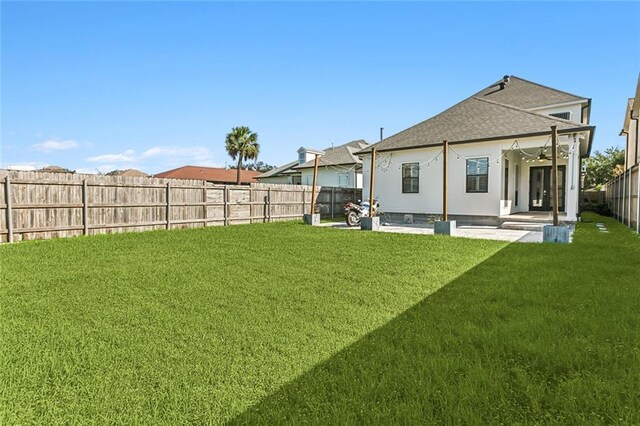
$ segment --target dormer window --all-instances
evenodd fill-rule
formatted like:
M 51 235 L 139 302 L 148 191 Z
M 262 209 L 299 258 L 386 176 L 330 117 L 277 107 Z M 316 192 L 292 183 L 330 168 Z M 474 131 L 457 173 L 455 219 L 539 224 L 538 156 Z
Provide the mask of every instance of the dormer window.
M 571 112 L 560 112 L 558 113 L 554 113 L 548 114 L 551 116 L 566 120 L 571 120 Z
M 306 151 L 301 151 L 300 153 L 299 151 L 299 155 L 298 162 L 300 164 L 302 164 L 306 162 Z

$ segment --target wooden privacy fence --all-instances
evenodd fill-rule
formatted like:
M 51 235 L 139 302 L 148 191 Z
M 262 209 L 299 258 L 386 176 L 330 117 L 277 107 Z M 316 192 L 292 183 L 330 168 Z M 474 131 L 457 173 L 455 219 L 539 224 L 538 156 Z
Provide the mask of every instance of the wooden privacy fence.
M 0 193 L 0 241 L 4 242 L 120 232 L 137 232 L 146 230 L 229 225 L 299 219 L 311 209 L 311 187 L 298 185 L 254 184 L 250 186 L 216 185 L 199 180 L 184 180 L 131 177 L 14 171 L 0 171 L 0 181 L 3 187 Z M 335 214 L 339 205 L 359 196 L 358 191 L 323 187 L 316 192 L 318 207 L 326 217 Z
M 604 189 L 606 202 L 614 217 L 621 222 L 640 234 L 640 164 L 636 164 L 625 172 L 606 184 Z

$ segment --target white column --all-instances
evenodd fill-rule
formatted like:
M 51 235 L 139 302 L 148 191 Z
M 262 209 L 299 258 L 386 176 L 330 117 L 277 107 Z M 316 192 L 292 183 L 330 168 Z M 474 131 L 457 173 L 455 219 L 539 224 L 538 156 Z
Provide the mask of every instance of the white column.
M 579 185 L 580 174 L 579 165 L 580 145 L 580 141 L 576 134 L 573 137 L 573 149 L 568 158 L 566 182 L 565 187 L 566 201 L 565 199 L 566 219 L 568 221 L 576 221 L 580 202 Z

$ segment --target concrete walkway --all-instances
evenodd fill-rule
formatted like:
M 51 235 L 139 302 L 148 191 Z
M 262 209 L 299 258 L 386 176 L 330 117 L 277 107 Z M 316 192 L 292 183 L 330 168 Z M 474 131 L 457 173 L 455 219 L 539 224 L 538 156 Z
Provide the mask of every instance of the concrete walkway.
M 508 229 L 501 229 L 497 227 L 487 226 L 458 226 L 455 237 L 485 239 L 514 242 L 519 242 L 538 243 L 542 242 L 542 232 Z M 390 223 L 381 225 L 380 232 L 416 234 L 434 235 L 433 224 L 402 224 Z M 324 222 L 319 226 L 331 227 L 341 229 L 361 231 L 359 227 L 348 227 L 345 223 L 339 222 Z

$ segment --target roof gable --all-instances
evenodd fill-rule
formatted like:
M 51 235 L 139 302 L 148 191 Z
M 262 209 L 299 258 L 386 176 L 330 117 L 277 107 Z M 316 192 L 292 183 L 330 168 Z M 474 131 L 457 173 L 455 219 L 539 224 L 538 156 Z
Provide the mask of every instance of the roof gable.
M 263 173 L 256 176 L 257 179 L 272 177 L 279 175 L 294 167 L 294 166 L 298 164 L 298 161 L 293 161 L 282 166 L 274 168 L 268 171 Z
M 235 169 L 214 168 L 210 167 L 190 166 L 184 166 L 182 167 L 159 173 L 154 175 L 154 177 L 159 178 L 192 179 L 199 180 L 203 180 L 220 183 L 236 183 L 237 170 Z M 241 170 L 241 183 L 251 183 L 256 182 L 255 177 L 260 174 L 259 172 L 247 170 Z
M 516 136 L 520 137 L 526 135 L 548 133 L 552 125 L 558 126 L 558 130 L 577 129 L 585 129 L 582 125 L 554 117 L 545 115 L 508 105 L 504 105 L 481 97 L 471 97 L 459 103 L 437 115 L 416 125 L 387 138 L 372 146 L 381 151 L 386 150 L 403 149 L 442 144 L 443 140 L 454 142 L 486 140 L 498 140 Z M 369 147 L 360 152 L 369 152 Z
M 501 83 L 505 83 L 503 78 L 472 96 L 478 98 L 489 100 L 503 104 L 510 105 L 525 109 L 561 104 L 571 102 L 577 102 L 586 100 L 586 98 L 555 89 L 514 76 L 506 76 L 509 80 L 501 87 Z
M 350 165 L 361 164 L 361 160 L 355 153 L 370 145 L 365 140 L 355 140 L 336 147 L 328 148 L 324 150 L 324 155 L 319 156 L 319 166 L 342 165 Z M 310 168 L 315 166 L 313 160 L 294 167 L 294 169 Z

